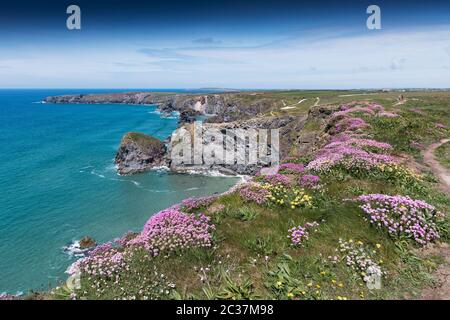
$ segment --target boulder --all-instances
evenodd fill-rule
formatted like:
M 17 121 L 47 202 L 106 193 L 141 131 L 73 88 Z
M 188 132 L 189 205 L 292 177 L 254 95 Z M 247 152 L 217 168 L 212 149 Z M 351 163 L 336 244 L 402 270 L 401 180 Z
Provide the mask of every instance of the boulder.
M 88 236 L 84 236 L 79 242 L 79 245 L 80 249 L 86 249 L 94 247 L 97 245 L 96 241 L 92 238 Z

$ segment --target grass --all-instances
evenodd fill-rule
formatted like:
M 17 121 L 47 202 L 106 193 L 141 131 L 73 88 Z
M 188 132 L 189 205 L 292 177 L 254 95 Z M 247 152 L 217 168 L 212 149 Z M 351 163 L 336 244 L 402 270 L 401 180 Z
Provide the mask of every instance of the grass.
M 223 204 L 226 209 L 213 215 L 220 216 L 214 236 L 215 246 L 213 250 L 196 249 L 150 260 L 143 252 L 138 253 L 131 264 L 132 271 L 125 272 L 123 282 L 129 297 L 137 295 L 141 287 L 151 288 L 150 298 L 191 298 L 254 299 L 264 298 L 288 299 L 295 288 L 304 299 L 374 299 L 399 298 L 405 295 L 414 296 L 420 287 L 433 281 L 430 274 L 438 264 L 430 260 L 424 260 L 411 253 L 411 245 L 397 243 L 380 231 L 372 227 L 364 220 L 361 210 L 353 203 L 338 201 L 344 196 L 350 196 L 361 193 L 390 192 L 400 191 L 393 186 L 388 186 L 368 180 L 352 179 L 346 181 L 330 183 L 326 196 L 317 198 L 314 208 L 304 209 L 270 208 L 243 201 L 237 193 L 218 198 L 215 204 Z M 328 257 L 334 255 L 340 238 L 361 242 L 374 249 L 376 244 L 382 245 L 377 258 L 386 262 L 382 265 L 388 272 L 388 276 L 383 282 L 382 290 L 368 290 L 359 276 L 349 270 L 344 264 L 330 265 Z M 303 247 L 292 247 L 287 237 L 289 228 L 317 220 L 321 224 L 317 231 L 311 234 L 309 241 Z M 88 298 L 112 299 L 122 294 L 118 290 L 107 290 L 100 296 L 93 290 L 84 295 Z M 142 273 L 149 276 L 147 284 L 140 281 Z M 169 289 L 168 283 L 176 283 L 176 289 Z M 161 281 L 161 272 L 167 277 Z
M 313 207 L 293 209 L 275 205 L 260 205 L 242 200 L 238 192 L 222 196 L 209 206 L 223 209 L 209 214 L 216 228 L 213 234 L 213 249 L 192 249 L 150 259 L 144 251 L 137 251 L 131 259 L 130 270 L 122 274 L 121 287 L 106 283 L 101 292 L 92 287 L 93 279 L 83 279 L 80 295 L 86 299 L 143 298 L 142 290 L 149 299 L 329 299 L 390 299 L 418 297 L 423 286 L 435 283 L 432 274 L 442 261 L 440 257 L 425 258 L 418 255 L 414 244 L 393 239 L 385 232 L 370 225 L 362 211 L 355 203 L 343 200 L 363 194 L 375 193 L 408 195 L 413 198 L 422 199 L 445 212 L 449 212 L 450 197 L 435 190 L 436 181 L 429 177 L 413 182 L 400 179 L 393 180 L 381 175 L 365 176 L 355 176 L 350 173 L 337 170 L 321 176 L 322 189 L 306 191 L 313 197 Z M 377 140 L 392 143 L 396 155 L 408 155 L 420 163 L 421 159 L 420 148 L 449 135 L 448 130 L 437 127 L 436 123 L 442 123 L 448 128 L 450 124 L 450 92 L 402 92 L 408 101 L 404 105 L 395 106 L 397 92 L 318 91 L 257 92 L 253 95 L 239 93 L 238 98 L 249 103 L 261 98 L 276 102 L 271 112 L 294 114 L 304 112 L 314 103 L 316 97 L 320 97 L 322 103 L 340 103 L 360 99 L 369 99 L 380 103 L 401 115 L 396 118 L 366 118 L 371 125 L 368 135 Z M 342 262 L 334 263 L 333 257 L 339 254 L 339 238 L 354 243 L 359 241 L 387 273 L 380 290 L 368 290 L 360 274 Z M 288 229 L 315 221 L 321 225 L 310 233 L 309 240 L 300 246 L 291 246 Z M 450 143 L 436 150 L 436 154 L 449 168 L 448 155 Z M 49 293 L 49 298 L 69 298 L 68 292 L 62 286 Z M 306 123 L 303 130 L 316 131 L 321 129 L 321 122 L 313 120 Z M 281 100 L 287 105 L 296 103 L 301 99 L 308 99 L 297 108 L 283 111 Z M 449 228 L 442 232 L 442 241 L 450 242 Z M 208 212 L 207 208 L 199 208 L 197 212 Z
M 445 167 L 449 170 L 450 170 L 450 142 L 449 142 L 442 145 L 436 149 L 435 154 L 439 162 Z

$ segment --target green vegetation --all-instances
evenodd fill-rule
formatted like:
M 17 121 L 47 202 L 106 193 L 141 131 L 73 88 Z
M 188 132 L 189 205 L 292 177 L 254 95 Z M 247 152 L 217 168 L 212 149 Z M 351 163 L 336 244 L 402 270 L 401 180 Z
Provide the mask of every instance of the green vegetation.
M 105 299 L 125 298 L 134 299 L 355 299 L 391 299 L 419 297 L 423 287 L 434 283 L 433 273 L 442 262 L 441 256 L 423 256 L 419 244 L 406 237 L 394 237 L 369 222 L 368 216 L 357 202 L 348 200 L 359 196 L 372 194 L 401 195 L 425 201 L 444 214 L 450 210 L 450 196 L 436 190 L 436 180 L 418 171 L 422 150 L 429 144 L 449 135 L 450 117 L 450 92 L 402 92 L 405 100 L 397 105 L 398 92 L 378 93 L 320 91 L 308 92 L 294 91 L 274 92 L 241 93 L 241 98 L 250 101 L 262 97 L 278 101 L 275 108 L 268 113 L 289 114 L 305 113 L 320 98 L 320 104 L 335 104 L 367 99 L 384 105 L 387 111 L 397 113 L 397 117 L 374 117 L 359 115 L 371 126 L 360 133 L 368 138 L 391 144 L 390 154 L 407 160 L 402 164 L 348 169 L 348 164 L 317 172 L 320 182 L 316 185 L 285 187 L 280 184 L 261 185 L 258 193 L 250 193 L 247 199 L 239 191 L 215 198 L 192 209 L 190 215 L 204 213 L 215 227 L 212 232 L 211 247 L 202 248 L 191 247 L 151 256 L 142 248 L 134 249 L 124 258 L 127 267 L 109 275 L 84 275 L 81 279 L 81 288 L 72 293 L 61 285 L 46 296 L 50 298 Z M 436 229 L 440 235 L 439 241 L 450 243 L 450 226 L 448 217 L 438 216 L 436 222 Z M 369 288 L 366 278 L 368 266 L 382 270 L 381 288 Z M 294 245 L 289 231 L 302 225 L 307 233 L 301 242 Z M 448 158 L 450 143 L 435 152 L 444 164 L 450 169 Z M 314 121 L 305 125 L 305 130 L 317 131 L 323 127 L 319 121 Z M 303 155 L 301 161 L 292 159 L 292 163 L 313 160 L 313 155 Z M 302 174 L 288 173 L 287 176 L 297 183 Z M 302 99 L 309 99 L 291 109 L 281 109 L 288 105 L 295 104 Z M 257 196 L 265 197 L 267 201 L 258 203 Z M 315 228 L 307 229 L 310 223 L 318 223 Z M 401 205 L 399 211 L 407 209 Z
M 150 147 L 155 145 L 158 146 L 162 145 L 163 143 L 158 139 L 142 133 L 131 132 L 124 136 L 123 141 L 130 140 L 134 142 L 142 147 Z
M 436 149 L 435 153 L 439 162 L 449 170 L 450 170 L 450 142 L 449 142 L 442 145 Z

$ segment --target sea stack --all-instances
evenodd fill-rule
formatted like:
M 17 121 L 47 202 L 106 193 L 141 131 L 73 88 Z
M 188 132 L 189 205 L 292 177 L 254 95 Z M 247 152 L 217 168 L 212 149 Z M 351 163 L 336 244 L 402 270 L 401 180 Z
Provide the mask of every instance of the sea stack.
M 147 171 L 157 166 L 165 165 L 165 160 L 166 148 L 164 142 L 154 137 L 140 133 L 131 132 L 124 135 L 121 142 L 120 146 L 115 158 L 115 163 L 117 166 L 118 173 L 122 175 L 128 175 Z

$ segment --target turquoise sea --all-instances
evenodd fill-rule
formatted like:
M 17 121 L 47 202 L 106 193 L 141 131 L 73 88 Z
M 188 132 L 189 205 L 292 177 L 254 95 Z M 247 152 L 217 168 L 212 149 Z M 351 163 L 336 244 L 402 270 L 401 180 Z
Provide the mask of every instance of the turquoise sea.
M 185 198 L 222 192 L 237 182 L 237 178 L 179 174 L 157 171 L 126 177 L 118 176 L 115 171 L 113 160 L 122 136 L 129 131 L 137 131 L 147 133 L 164 139 L 177 127 L 177 118 L 161 118 L 154 106 L 112 105 L 58 105 L 37 103 L 47 96 L 73 93 L 110 92 L 115 90 L 0 90 L 0 292 L 15 293 L 46 289 L 65 279 L 65 270 L 76 258 L 63 249 L 87 234 L 100 242 L 109 241 L 131 230 L 139 230 L 152 214 Z

